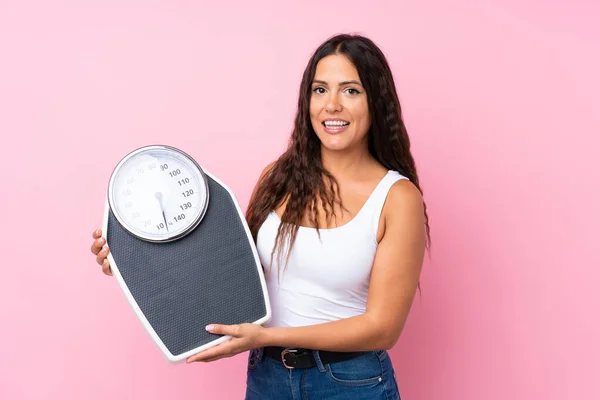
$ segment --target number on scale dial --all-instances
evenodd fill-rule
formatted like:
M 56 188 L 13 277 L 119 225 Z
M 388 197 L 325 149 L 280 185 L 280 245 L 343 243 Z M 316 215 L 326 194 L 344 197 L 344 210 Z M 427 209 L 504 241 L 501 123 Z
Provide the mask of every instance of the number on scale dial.
M 137 150 L 126 156 L 116 167 L 109 184 L 109 201 L 112 210 L 119 222 L 129 231 L 140 238 L 151 241 L 171 241 L 183 236 L 195 228 L 204 216 L 208 202 L 208 189 L 206 176 L 199 165 L 186 154 L 174 148 L 166 146 L 149 146 Z

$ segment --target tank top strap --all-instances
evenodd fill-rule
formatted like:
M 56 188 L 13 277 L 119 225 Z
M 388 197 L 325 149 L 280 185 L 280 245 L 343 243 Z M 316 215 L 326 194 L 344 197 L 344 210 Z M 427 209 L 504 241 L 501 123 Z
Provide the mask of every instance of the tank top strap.
M 381 215 L 381 214 L 389 192 L 394 183 L 400 180 L 409 179 L 396 171 L 390 170 L 383 178 L 376 187 L 368 199 L 364 207 L 364 213 L 363 217 L 367 224 L 369 224 L 369 230 L 376 236 Z

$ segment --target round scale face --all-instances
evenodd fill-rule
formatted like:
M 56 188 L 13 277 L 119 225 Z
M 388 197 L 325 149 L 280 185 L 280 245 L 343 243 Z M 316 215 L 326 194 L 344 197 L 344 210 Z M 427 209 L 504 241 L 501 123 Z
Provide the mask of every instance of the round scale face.
M 209 196 L 206 176 L 199 165 L 189 156 L 177 149 L 167 146 L 147 146 L 134 151 L 121 160 L 113 172 L 108 186 L 108 199 L 111 210 L 122 226 L 134 235 L 144 240 L 156 242 L 165 242 L 177 239 L 192 231 L 200 222 L 206 212 Z

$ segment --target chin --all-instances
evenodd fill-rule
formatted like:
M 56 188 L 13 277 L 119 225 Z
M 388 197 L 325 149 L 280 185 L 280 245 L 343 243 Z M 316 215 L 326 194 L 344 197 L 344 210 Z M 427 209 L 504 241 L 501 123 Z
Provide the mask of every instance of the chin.
M 327 150 L 336 151 L 342 151 L 347 149 L 351 146 L 350 145 L 347 140 L 343 140 L 343 138 L 333 137 L 335 138 L 327 137 L 323 137 L 325 138 L 320 138 L 322 147 L 326 148 Z

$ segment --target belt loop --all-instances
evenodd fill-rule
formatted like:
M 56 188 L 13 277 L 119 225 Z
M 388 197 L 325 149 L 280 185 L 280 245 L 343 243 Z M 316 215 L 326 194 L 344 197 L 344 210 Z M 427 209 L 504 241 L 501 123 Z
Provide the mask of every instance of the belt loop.
M 313 356 L 320 372 L 325 372 L 326 370 L 325 366 L 323 364 L 321 358 L 320 360 L 320 355 L 318 350 L 313 350 Z

